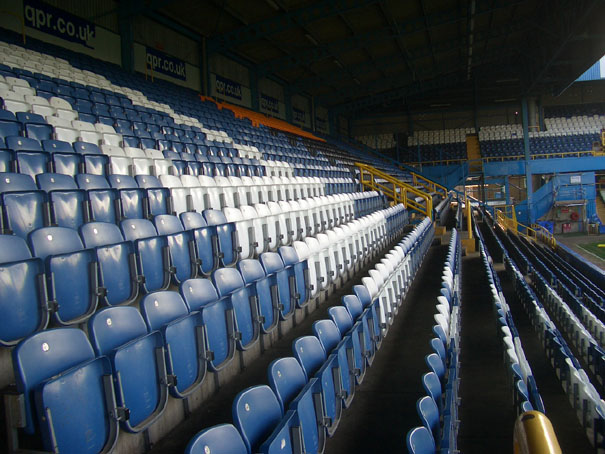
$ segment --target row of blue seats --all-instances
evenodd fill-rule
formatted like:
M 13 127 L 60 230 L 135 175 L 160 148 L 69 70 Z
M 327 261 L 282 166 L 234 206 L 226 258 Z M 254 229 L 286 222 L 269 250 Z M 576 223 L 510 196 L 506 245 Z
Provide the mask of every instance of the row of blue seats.
M 90 173 L 98 175 L 107 175 L 113 171 L 110 156 L 102 152 L 97 145 L 87 142 L 77 141 L 72 144 L 64 141 L 51 139 L 39 141 L 35 139 L 10 135 L 6 139 L 6 148 L 0 148 L 0 170 L 7 172 L 17 172 L 34 177 L 45 172 L 59 173 L 74 176 L 80 173 Z M 199 154 L 178 153 L 164 150 L 162 154 L 168 161 L 175 175 L 204 175 L 212 177 L 218 176 L 227 177 L 261 177 L 267 174 L 266 168 L 255 159 L 206 156 Z M 322 176 L 332 172 L 318 171 Z
M 134 177 L 127 175 L 109 175 L 106 179 L 103 175 L 85 174 L 77 174 L 74 178 L 68 175 L 51 173 L 43 173 L 36 175 L 36 183 L 29 175 L 5 172 L 0 174 L 0 227 L 3 233 L 12 233 L 25 238 L 33 229 L 55 225 L 77 229 L 86 222 L 95 221 L 115 223 L 125 219 L 152 218 L 158 215 L 175 213 L 175 206 L 178 202 L 179 212 L 193 210 L 182 207 L 190 205 L 186 195 L 174 200 L 170 189 L 163 186 L 157 177 L 150 175 L 138 175 Z M 377 209 L 383 201 L 380 197 L 365 198 L 354 199 L 352 208 L 354 216 L 363 216 Z M 212 195 L 198 207 L 198 212 L 214 205 L 220 206 L 221 188 L 216 187 Z M 343 193 L 342 189 L 355 189 L 353 183 L 337 183 L 327 182 L 326 187 L 327 192 Z M 262 202 L 269 202 L 276 195 L 266 189 Z
M 186 450 L 186 454 L 198 454 L 210 452 L 228 452 L 232 454 L 269 453 L 323 453 L 327 437 L 334 435 L 342 418 L 343 410 L 349 408 L 355 395 L 355 388 L 362 383 L 366 370 L 372 363 L 387 327 L 379 321 L 377 307 L 381 298 L 373 299 L 366 286 L 356 284 L 353 288 L 354 294 L 342 297 L 342 305 L 331 307 L 328 311 L 330 319 L 316 321 L 313 325 L 313 334 L 297 338 L 292 345 L 293 357 L 279 358 L 271 363 L 268 370 L 268 381 L 270 385 L 253 386 L 240 392 L 233 401 L 233 414 L 234 424 L 223 424 L 203 430 L 191 440 Z M 416 256 L 421 258 L 413 262 L 419 264 L 431 240 L 431 223 L 424 222 L 410 235 L 419 240 L 409 243 L 400 242 L 403 253 L 395 267 L 385 281 L 404 276 L 404 256 Z M 405 290 L 399 287 L 394 304 L 401 304 Z M 411 278 L 415 274 L 417 267 L 411 270 Z
M 458 358 L 459 350 L 461 275 L 461 245 L 457 230 L 453 228 L 443 269 L 441 289 L 434 317 L 436 324 L 433 328 L 434 338 L 429 342 L 434 351 L 425 357 L 425 361 L 430 370 L 422 376 L 422 383 L 427 395 L 418 399 L 416 407 L 422 426 L 413 428 L 407 433 L 406 442 L 409 454 L 457 453 L 457 452 L 459 364 Z
M 166 214 L 155 216 L 153 222 L 145 219 L 126 219 L 117 224 L 102 222 L 89 222 L 80 226 L 79 231 L 65 227 L 40 227 L 28 233 L 27 240 L 13 235 L 1 235 L 2 242 L 6 244 L 5 256 L 0 260 L 3 279 L 1 303 L 7 318 L 12 320 L 0 329 L 0 345 L 11 345 L 34 331 L 46 328 L 51 314 L 55 323 L 66 325 L 81 323 L 93 314 L 99 305 L 131 304 L 141 294 L 167 289 L 171 284 L 178 285 L 186 280 L 200 276 L 210 276 L 218 267 L 231 267 L 241 261 L 236 224 L 227 221 L 223 212 L 218 210 L 205 210 L 202 214 L 194 212 L 183 213 L 180 218 Z M 386 225 L 387 231 L 402 227 L 389 220 Z M 376 244 L 365 241 L 366 253 Z M 259 232 L 253 237 L 260 241 L 265 233 Z M 304 297 L 306 291 L 302 289 L 296 292 Z M 327 282 L 331 278 L 322 274 L 321 278 Z M 336 268 L 331 266 L 332 274 Z
M 600 138 L 598 134 L 577 134 L 569 136 L 563 136 L 539 138 L 534 137 L 530 138 L 530 149 L 532 154 L 560 153 L 567 152 L 576 152 L 580 151 L 591 150 L 594 142 L 599 142 Z M 481 140 L 481 152 L 483 157 L 494 157 L 510 155 L 523 155 L 524 151 L 523 144 L 523 138 L 517 139 L 487 140 Z
M 528 260 L 533 267 L 534 271 L 539 273 L 549 286 L 556 288 L 558 293 L 577 315 L 583 318 L 583 311 L 587 310 L 593 314 L 603 323 L 605 323 L 605 311 L 604 302 L 600 295 L 593 291 L 593 293 L 583 294 L 581 289 L 566 271 L 561 270 L 556 264 L 539 252 L 539 249 L 533 246 L 526 240 L 522 239 L 516 235 L 509 235 L 521 252 Z M 596 301 L 593 296 L 597 297 Z
M 250 259 L 239 261 L 236 268 L 217 268 L 210 278 L 187 279 L 179 284 L 179 291 L 158 291 L 146 294 L 140 302 L 141 312 L 130 306 L 112 306 L 101 309 L 90 317 L 87 328 L 89 338 L 80 329 L 62 328 L 46 330 L 23 339 L 12 351 L 19 399 L 23 399 L 23 414 L 10 421 L 11 427 L 21 427 L 24 433 L 38 436 L 45 449 L 63 452 L 108 452 L 116 444 L 119 423 L 125 431 L 137 433 L 144 430 L 160 418 L 166 407 L 169 395 L 179 399 L 187 397 L 203 383 L 208 370 L 215 372 L 222 370 L 232 361 L 237 350 L 245 351 L 260 341 L 260 333 L 270 333 L 282 322 L 293 316 L 294 308 L 305 308 L 312 286 L 305 271 L 308 264 L 306 260 L 299 260 L 294 247 L 281 247 L 278 253 L 263 253 L 258 260 Z M 396 230 L 379 239 L 382 244 L 402 231 L 403 224 L 395 223 Z M 54 230 L 41 233 L 50 242 L 60 239 L 50 236 L 61 232 Z M 124 281 L 125 273 L 111 267 L 111 272 Z M 98 224 L 86 233 L 101 234 Z M 79 278 L 72 275 L 69 282 L 79 284 Z M 154 265 L 148 258 L 143 265 Z M 283 262 L 292 262 L 287 268 Z
M 523 304 L 535 330 L 542 341 L 545 352 L 554 368 L 557 375 L 581 424 L 585 429 L 590 442 L 598 450 L 605 448 L 605 406 L 598 393 L 560 332 L 550 318 L 539 298 L 531 288 L 512 258 L 507 254 L 505 248 L 504 259 L 506 268 L 513 283 L 517 294 Z M 542 285 L 548 285 L 538 274 L 537 279 L 542 281 Z

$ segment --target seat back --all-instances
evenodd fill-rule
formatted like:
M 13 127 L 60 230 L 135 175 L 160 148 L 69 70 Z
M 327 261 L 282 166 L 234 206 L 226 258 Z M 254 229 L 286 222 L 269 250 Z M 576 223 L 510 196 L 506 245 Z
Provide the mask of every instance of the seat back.
M 237 429 L 231 424 L 221 424 L 203 430 L 196 434 L 190 441 L 185 450 L 185 454 L 198 454 L 219 453 L 242 454 L 248 454 L 246 445 Z
M 431 434 L 426 427 L 416 427 L 409 431 L 406 437 L 406 442 L 409 454 L 435 454 L 436 450 L 435 443 Z
M 292 348 L 295 358 L 298 360 L 302 367 L 308 381 L 321 366 L 326 359 L 326 353 L 318 338 L 314 336 L 304 336 L 296 339 L 293 343 Z
M 339 343 L 342 338 L 342 336 L 336 324 L 331 320 L 323 319 L 325 320 L 319 320 L 313 323 L 312 327 L 313 333 L 319 340 L 327 357 Z
M 130 305 L 103 308 L 91 317 L 88 324 L 89 335 L 97 355 L 107 355 L 111 361 L 114 379 L 117 383 L 116 398 L 118 405 L 126 407 L 130 410 L 130 418 L 122 423 L 124 428 L 131 432 L 139 432 L 149 426 L 163 413 L 168 397 L 168 385 L 161 333 L 154 331 L 148 333 L 147 327 L 139 311 Z
M 33 254 L 45 261 L 45 267 L 51 283 L 49 287 L 51 301 L 59 305 L 53 317 L 61 324 L 73 324 L 80 323 L 90 316 L 96 309 L 99 298 L 97 274 L 97 264 L 94 251 L 85 248 L 77 232 L 72 229 L 61 227 L 45 227 L 30 233 L 28 238 Z
M 0 310 L 3 315 L 3 322 L 0 328 L 0 346 L 13 346 L 20 340 L 35 332 L 46 328 L 49 317 L 46 284 L 44 277 L 44 268 L 41 260 L 33 258 L 24 238 L 12 235 L 0 235 Z
M 284 357 L 272 361 L 268 368 L 268 378 L 269 384 L 276 396 L 284 413 L 290 403 L 305 385 L 307 381 L 303 370 L 299 362 L 293 357 Z
M 278 424 L 282 417 L 282 412 L 277 398 L 269 386 L 265 385 L 258 385 L 246 389 L 242 391 L 235 397 L 232 407 L 232 414 L 235 425 L 239 430 L 245 443 L 249 453 L 257 452 L 260 445 L 271 433 Z

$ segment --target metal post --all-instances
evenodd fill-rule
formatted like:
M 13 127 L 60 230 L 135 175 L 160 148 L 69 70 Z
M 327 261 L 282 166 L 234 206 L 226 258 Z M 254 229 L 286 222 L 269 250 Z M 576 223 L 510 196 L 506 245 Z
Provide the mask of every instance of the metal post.
M 527 201 L 527 224 L 530 225 L 534 223 L 533 204 L 533 194 L 531 164 L 529 140 L 528 119 L 528 105 L 527 98 L 523 96 L 522 103 L 523 138 L 524 144 L 524 157 L 526 181 Z

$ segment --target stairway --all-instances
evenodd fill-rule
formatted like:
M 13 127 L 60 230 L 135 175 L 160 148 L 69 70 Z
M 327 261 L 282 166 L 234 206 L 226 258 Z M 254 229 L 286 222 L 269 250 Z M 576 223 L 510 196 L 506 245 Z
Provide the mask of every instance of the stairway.
M 469 162 L 469 169 L 470 173 L 480 173 L 482 170 L 482 165 L 479 140 L 477 134 L 470 134 L 466 136 L 467 154 L 467 158 Z

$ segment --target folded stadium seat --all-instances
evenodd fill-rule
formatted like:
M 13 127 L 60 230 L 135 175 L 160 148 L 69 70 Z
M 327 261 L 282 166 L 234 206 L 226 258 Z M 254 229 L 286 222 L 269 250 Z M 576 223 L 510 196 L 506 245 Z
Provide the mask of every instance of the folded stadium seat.
M 350 370 L 353 374 L 357 385 L 361 384 L 365 376 L 367 365 L 366 357 L 371 356 L 372 348 L 370 341 L 366 336 L 368 333 L 364 329 L 364 325 L 359 321 L 354 321 L 348 311 L 344 306 L 334 306 L 327 309 L 330 317 L 339 330 L 341 339 L 349 337 L 351 340 L 347 347 L 347 357 L 349 358 Z
M 207 279 L 198 278 L 185 281 L 181 284 L 179 291 L 191 313 L 201 312 L 202 319 L 208 344 L 207 351 L 207 356 L 211 370 L 218 372 L 228 365 L 234 357 L 236 346 L 236 335 L 234 314 L 227 299 L 219 298 L 216 290 L 211 281 Z
M 308 383 L 304 372 L 299 362 L 293 357 L 285 357 L 273 360 L 268 367 L 268 377 L 269 385 L 275 394 L 284 414 L 288 409 L 290 404 L 303 388 Z
M 50 154 L 42 150 L 41 144 L 38 140 L 30 138 L 10 136 L 5 138 L 6 145 L 8 149 L 13 150 L 18 171 L 20 173 L 29 175 L 33 178 L 40 174 L 50 171 Z
M 220 197 L 220 209 L 227 208 L 225 207 L 235 208 L 239 206 L 239 203 L 236 203 L 236 188 L 234 188 L 228 178 L 221 176 L 215 176 L 214 180 L 220 194 L 219 199 Z M 218 209 L 219 207 L 212 207 Z
M 166 407 L 169 384 L 174 385 L 167 377 L 162 337 L 159 331 L 148 331 L 142 316 L 136 308 L 129 306 L 118 306 L 101 309 L 89 320 L 88 327 L 89 335 L 97 355 L 109 356 L 114 382 L 116 386 L 115 395 L 118 407 L 122 407 L 128 410 L 129 418 L 121 421 L 124 430 L 135 433 L 144 430 L 160 417 Z
M 334 431 L 340 418 L 341 408 L 350 406 L 355 392 L 354 384 L 355 380 L 351 375 L 347 355 L 347 347 L 350 343 L 350 338 L 341 342 L 338 330 L 329 319 L 324 327 L 323 322 L 314 326 L 314 331 L 321 336 L 326 345 L 315 335 L 310 335 L 297 338 L 293 341 L 292 348 L 295 358 L 299 361 L 308 380 L 314 376 L 321 378 L 322 392 L 326 407 L 326 413 L 332 420 L 332 427 L 328 427 L 330 435 Z M 328 353 L 325 348 L 330 349 Z
M 167 289 L 170 283 L 171 276 L 174 271 L 170 259 L 170 254 L 167 237 L 159 235 L 151 222 L 144 219 L 127 219 L 120 222 L 120 226 L 125 239 L 134 243 L 137 260 L 137 266 L 140 274 L 144 276 L 142 283 L 144 291 L 148 293 L 154 291 Z
M 90 220 L 94 221 L 105 222 L 116 224 L 120 219 L 121 215 L 120 198 L 118 193 L 115 189 L 111 188 L 105 177 L 101 175 L 77 174 L 76 179 L 79 188 L 86 191 L 88 210 L 90 214 Z
M 181 222 L 185 230 L 191 231 L 193 235 L 198 267 L 198 273 L 207 276 L 219 266 L 219 259 L 218 240 L 216 231 L 216 227 L 207 225 L 206 221 L 201 213 L 193 212 L 185 212 L 180 215 Z
M 282 260 L 279 254 L 275 252 L 265 252 L 260 255 L 259 260 L 262 265 L 266 275 L 270 280 L 270 286 L 277 286 L 277 292 L 271 294 L 275 304 L 280 309 L 280 320 L 286 320 L 294 315 L 296 307 L 296 301 L 295 297 L 296 291 L 296 282 L 289 279 L 289 273 L 286 269 Z
M 109 175 L 108 180 L 111 187 L 117 189 L 119 194 L 121 210 L 120 219 L 147 218 L 145 200 L 145 191 L 139 188 L 134 178 L 128 175 Z
M 162 185 L 170 189 L 170 195 L 172 203 L 173 212 L 178 215 L 184 212 L 190 211 L 192 208 L 190 205 L 190 193 L 188 188 L 183 187 L 181 180 L 178 176 L 170 175 L 160 175 L 159 178 Z
M 62 328 L 40 332 L 22 341 L 13 351 L 13 360 L 18 393 L 23 397 L 24 405 L 25 434 L 40 434 L 45 451 L 80 452 L 91 450 L 97 452 L 109 452 L 115 444 L 118 436 L 118 421 L 115 415 L 119 413 L 115 405 L 113 384 L 111 378 L 111 366 L 107 358 L 102 356 L 96 358 L 90 343 L 82 330 Z
M 257 385 L 246 389 L 237 394 L 233 402 L 232 409 L 233 419 L 236 426 L 241 434 L 247 449 L 247 453 L 256 453 L 262 442 L 267 439 L 274 429 L 279 423 L 283 415 L 277 398 L 269 386 L 265 385 Z
M 149 175 L 137 175 L 135 178 L 139 187 L 145 190 L 147 203 L 147 212 L 149 217 L 161 214 L 173 214 L 172 201 L 170 197 L 170 190 L 162 185 L 160 181 L 155 176 Z
M 76 229 L 81 225 L 89 220 L 89 214 L 85 203 L 86 197 L 85 191 L 79 189 L 76 183 L 72 177 L 68 175 L 49 173 L 44 173 L 36 176 L 37 186 L 48 193 L 48 198 L 50 203 L 51 225 L 56 225 Z
M 2 232 L 8 234 L 14 234 L 24 238 L 32 231 L 36 229 L 50 224 L 50 218 L 48 210 L 48 199 L 46 193 L 38 189 L 32 179 L 29 175 L 13 173 L 0 173 L 0 199 L 2 203 Z
M 196 254 L 196 249 L 193 234 L 190 230 L 185 230 L 178 217 L 171 215 L 157 215 L 154 219 L 154 224 L 159 235 L 167 237 L 173 271 L 172 277 L 176 286 L 185 280 L 196 277 L 199 263 Z
M 284 246 L 279 248 L 279 254 L 283 262 L 287 273 L 292 294 L 298 308 L 304 308 L 308 303 L 311 295 L 311 283 L 308 263 L 306 258 L 299 258 L 297 251 L 293 246 Z
M 316 293 L 320 291 L 325 290 L 329 287 L 331 281 L 328 272 L 328 262 L 317 238 L 313 237 L 306 237 L 304 241 L 308 249 L 308 259 L 310 274 L 311 285 L 315 287 Z M 296 241 L 294 246 L 298 251 L 301 250 L 301 246 L 297 246 Z M 315 274 L 315 281 L 313 281 L 313 274 Z
M 281 245 L 286 245 L 290 244 L 293 236 L 293 233 L 289 227 L 288 229 L 288 220 L 289 216 L 283 212 L 281 208 L 279 203 L 275 202 L 267 202 L 266 205 L 269 209 L 271 218 L 274 219 L 277 231 L 277 238 L 278 240 L 276 246 L 277 248 Z
M 319 247 L 319 252 L 320 260 L 325 263 L 327 280 L 328 286 L 337 280 L 338 266 L 335 255 L 332 248 L 330 238 L 326 233 L 319 233 L 316 237 Z
M 175 377 L 175 383 L 170 388 L 171 395 L 178 398 L 185 398 L 198 388 L 204 381 L 207 371 L 207 362 L 210 358 L 206 349 L 207 341 L 201 313 L 197 311 L 191 312 L 179 293 L 171 291 L 161 291 L 147 294 L 141 301 L 141 312 L 150 331 L 161 331 L 163 340 L 166 358 L 167 374 Z
M 44 273 L 44 266 L 41 259 L 32 257 L 30 250 L 24 239 L 13 235 L 0 235 L 0 283 L 0 307 L 5 321 L 0 329 L 0 346 L 9 347 L 37 331 L 45 329 L 49 320 L 48 298 Z
M 419 427 L 416 427 L 410 430 L 406 436 L 406 443 L 409 454 L 431 454 L 436 452 L 435 442 L 431 434 L 430 430 L 423 426 Z
M 99 147 L 95 144 L 79 141 L 73 143 L 73 150 L 82 156 L 84 169 L 86 173 L 97 175 L 107 175 L 110 161 L 108 156 L 102 153 Z
M 190 441 L 185 450 L 185 454 L 196 454 L 217 453 L 223 452 L 233 454 L 248 454 L 247 448 L 238 430 L 231 424 L 221 424 L 203 430 L 197 433 Z
M 96 309 L 104 291 L 99 285 L 97 271 L 98 264 L 93 250 L 85 248 L 76 230 L 63 227 L 43 227 L 30 233 L 28 239 L 33 255 L 43 260 L 45 264 L 45 270 L 49 291 L 49 306 L 57 323 L 64 325 L 76 324 L 81 323 L 93 314 Z
M 237 237 L 234 224 L 227 221 L 227 220 L 223 212 L 219 210 L 209 209 L 203 211 L 204 218 L 208 226 L 214 226 L 216 230 L 216 234 L 218 239 L 218 246 L 220 263 L 225 267 L 234 266 L 239 259 L 239 255 L 241 250 L 237 242 Z
M 219 268 L 212 273 L 212 279 L 220 298 L 227 298 L 235 316 L 235 325 L 238 350 L 244 351 L 249 349 L 255 345 L 259 340 L 261 320 L 259 316 L 259 308 L 254 297 L 255 294 L 253 286 L 246 285 L 239 271 L 234 268 Z

